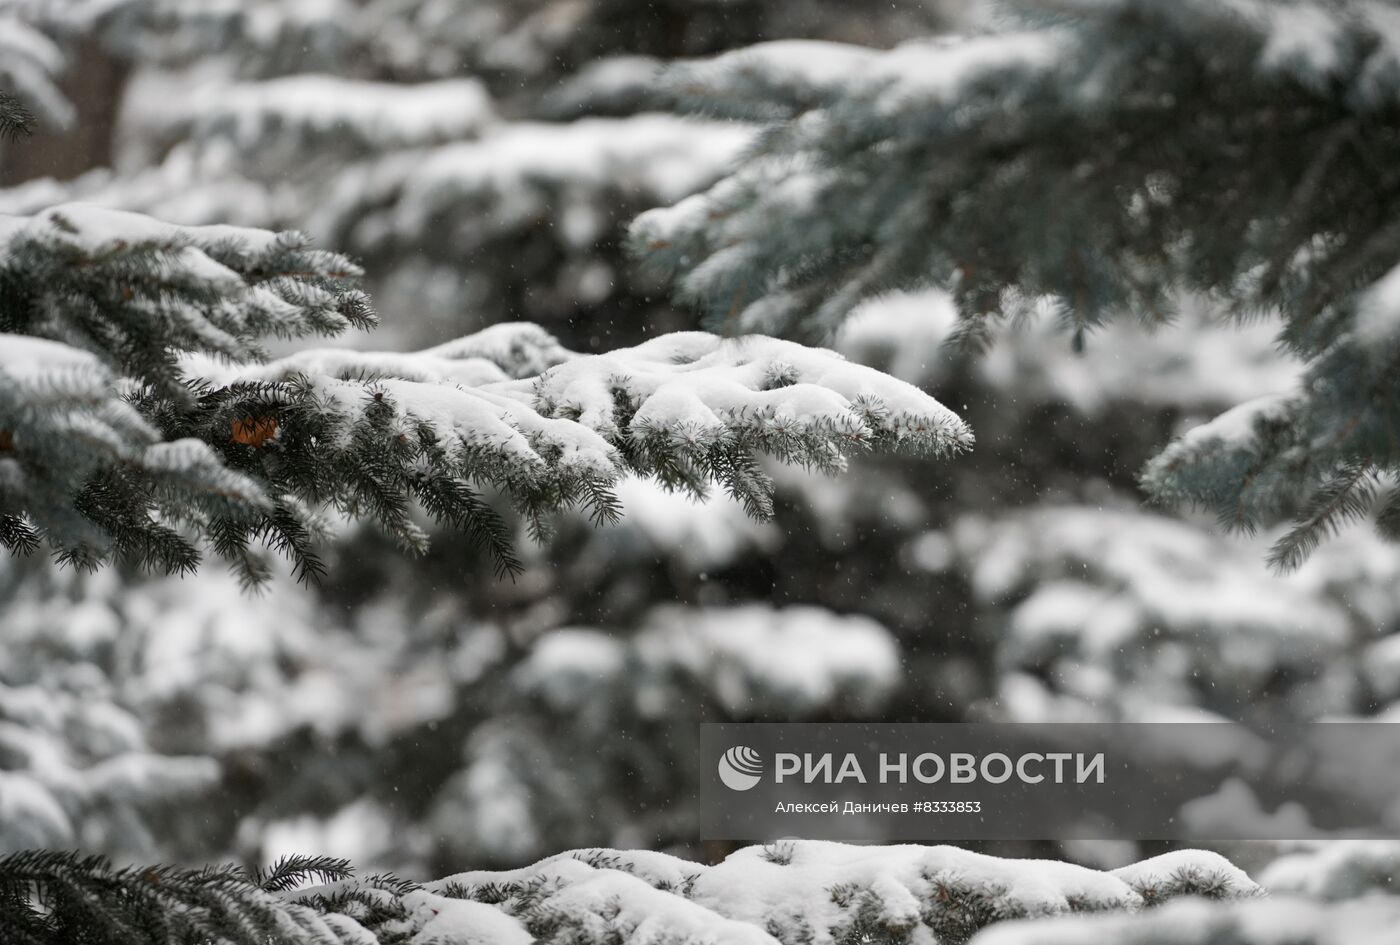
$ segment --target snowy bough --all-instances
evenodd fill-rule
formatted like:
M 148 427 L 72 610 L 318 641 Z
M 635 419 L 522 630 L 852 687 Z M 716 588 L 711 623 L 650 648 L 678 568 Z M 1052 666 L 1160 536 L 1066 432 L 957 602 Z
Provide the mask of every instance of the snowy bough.
M 611 488 L 620 476 L 637 473 L 698 495 L 719 483 L 759 517 L 770 514 L 770 482 L 756 464 L 760 453 L 834 473 L 850 453 L 885 448 L 944 456 L 970 446 L 970 432 L 954 414 L 916 388 L 827 352 L 769 338 L 722 339 L 701 333 L 675 334 L 602 356 L 576 356 L 531 324 L 506 325 L 414 354 L 319 350 L 268 361 L 261 343 L 373 326 L 375 313 L 355 284 L 360 270 L 341 255 L 313 249 L 302 236 L 218 226 L 178 227 L 120 211 L 65 204 L 32 217 L 0 220 L 0 542 L 16 553 L 51 546 L 63 561 L 89 567 L 117 558 L 164 571 L 193 571 L 208 548 L 254 583 L 268 573 L 263 547 L 287 554 L 303 577 L 317 574 L 316 542 L 329 514 L 374 522 L 409 550 L 427 542 L 416 509 L 492 548 L 503 572 L 515 569 L 511 531 L 493 501 L 506 499 L 540 534 L 551 512 L 579 505 L 604 522 L 620 511 Z
M 748 945 L 855 945 L 863 942 L 964 944 L 984 927 L 1004 920 L 1105 912 L 1136 912 L 1185 895 L 1225 900 L 1254 898 L 1261 889 L 1243 873 L 1215 854 L 1182 850 L 1107 873 L 1059 862 L 1000 859 L 949 847 L 860 847 L 812 841 L 794 841 L 739 850 L 718 865 L 706 866 L 660 853 L 593 849 L 562 853 L 516 871 L 463 873 L 421 886 L 384 875 L 357 880 L 344 860 L 291 857 L 258 874 L 239 870 L 115 869 L 102 860 L 55 853 L 17 854 L 0 860 L 10 907 L 0 912 L 0 931 L 8 942 L 131 945 L 204 940 L 250 945 L 271 941 L 294 945 L 523 945 L 533 941 L 578 945 L 675 945 L 724 942 Z M 48 917 L 25 902 L 25 887 L 56 908 Z
M 1247 530 L 1292 521 L 1270 556 L 1276 568 L 1294 570 L 1327 534 L 1375 509 L 1382 533 L 1400 539 L 1400 493 L 1390 488 L 1400 467 L 1400 239 L 1394 221 L 1400 34 L 1394 4 L 1367 0 L 1321 3 L 1286 0 L 1018 0 L 998 5 L 997 28 L 963 38 L 914 41 L 888 51 L 831 43 L 775 42 L 671 67 L 656 93 L 672 107 L 769 124 L 749 158 L 707 192 L 641 216 L 631 228 L 636 252 L 677 281 L 679 293 L 728 329 L 825 338 L 865 299 L 937 284 L 951 291 L 961 315 L 961 339 L 977 345 L 989 339 L 996 321 L 1053 312 L 1082 346 L 1089 331 L 1122 314 L 1156 325 L 1173 318 L 1183 297 L 1205 297 L 1232 318 L 1280 317 L 1279 343 L 1307 364 L 1301 385 L 1289 396 L 1250 403 L 1171 446 L 1144 470 L 1143 485 L 1159 500 L 1208 508 L 1227 526 Z
M 171 942 L 302 945 L 694 945 L 737 943 L 744 945 L 1088 945 L 1108 941 L 1148 945 L 1335 945 L 1392 940 L 1400 902 L 1382 893 L 1400 855 L 1395 844 L 1360 841 L 1301 850 L 1269 867 L 1259 884 L 1215 853 L 1181 849 L 1107 872 L 1055 861 L 1003 859 L 945 846 L 861 847 L 825 842 L 795 840 L 741 849 L 709 867 L 662 853 L 592 849 L 565 852 L 517 870 L 467 872 L 422 885 L 385 875 L 357 878 L 345 860 L 289 856 L 263 872 L 237 869 L 114 868 L 104 860 L 48 851 L 0 857 L 0 933 L 5 941 L 36 945 L 164 945 Z

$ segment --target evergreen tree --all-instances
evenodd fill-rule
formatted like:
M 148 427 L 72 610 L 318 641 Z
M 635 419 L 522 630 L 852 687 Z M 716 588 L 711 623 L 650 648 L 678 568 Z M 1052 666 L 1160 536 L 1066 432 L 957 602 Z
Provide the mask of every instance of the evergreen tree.
M 751 636 L 780 646 L 779 626 L 842 626 L 804 610 L 800 623 L 741 605 L 775 599 L 873 615 L 895 640 L 905 671 L 894 687 L 885 676 L 854 679 L 821 703 L 748 691 L 756 705 L 727 702 L 700 666 L 665 691 L 661 719 L 844 717 L 879 711 L 892 718 L 1045 717 L 1146 718 L 1183 710 L 1235 715 L 1266 704 L 1299 715 L 1382 711 L 1395 697 L 1384 671 L 1367 668 L 1400 606 L 1371 583 L 1394 568 L 1393 552 L 1367 541 L 1340 543 L 1292 589 L 1250 571 L 1255 546 L 1219 544 L 1154 516 L 1130 516 L 1131 469 L 1180 424 L 1294 382 L 1297 363 L 1269 352 L 1266 325 L 1231 335 L 1186 311 L 1175 329 L 1147 337 L 1121 322 L 1102 328 L 1081 358 L 1036 326 L 1005 336 L 980 360 L 937 350 L 948 329 L 946 299 L 932 294 L 874 299 L 845 324 L 834 342 L 854 361 L 877 364 L 963 408 L 980 433 L 978 454 L 944 466 L 868 456 L 838 485 L 768 464 L 783 527 L 751 523 L 726 501 L 698 507 L 632 480 L 618 485 L 629 520 L 603 531 L 566 512 L 551 543 L 516 547 L 526 571 L 518 582 L 495 582 L 489 552 L 417 518 L 435 536 L 426 557 L 405 558 L 379 529 L 352 528 L 317 547 L 326 571 L 314 596 L 273 585 L 279 609 L 242 603 L 220 574 L 191 586 L 52 579 L 34 586 L 18 570 L 6 587 L 7 612 L 27 614 L 7 639 L 43 641 L 44 630 L 98 611 L 120 629 L 121 647 L 74 645 L 63 660 L 100 669 L 159 753 L 212 755 L 225 773 L 217 798 L 189 801 L 190 815 L 210 818 L 202 836 L 162 823 L 170 855 L 205 860 L 231 850 L 256 861 L 318 831 L 416 839 L 363 854 L 378 865 L 417 871 L 514 862 L 569 844 L 687 843 L 683 809 L 639 820 L 620 803 L 602 817 L 557 801 L 572 777 L 597 785 L 601 796 L 629 797 L 629 764 L 662 771 L 676 759 L 653 745 L 622 759 L 609 748 L 609 727 L 646 732 L 655 688 L 613 685 L 604 659 L 581 680 L 554 659 L 560 622 L 615 640 L 594 649 L 633 657 L 632 636 L 645 640 L 649 665 L 675 668 L 690 650 L 684 638 L 652 632 L 659 619 L 710 627 L 694 609 L 735 603 Z M 631 113 L 650 104 L 659 39 L 617 35 L 586 15 L 569 29 L 604 55 L 572 75 L 550 55 L 524 55 L 508 68 L 479 57 L 505 48 L 561 51 L 550 19 L 514 4 L 473 38 L 460 28 L 482 4 L 339 4 L 313 9 L 281 2 L 220 6 L 144 2 L 29 6 L 72 30 L 90 30 L 138 64 L 120 132 L 120 170 L 98 169 L 72 182 L 36 181 L 0 195 L 0 204 L 28 213 L 73 196 L 195 223 L 227 218 L 268 228 L 318 221 L 319 242 L 360 255 L 396 317 L 380 332 L 389 346 L 429 342 L 528 311 L 584 349 L 610 345 L 686 320 L 617 257 L 606 222 L 705 182 L 752 133 L 747 123 L 661 121 Z M 686 40 L 685 52 L 742 43 L 803 19 L 779 2 L 759 18 L 727 17 L 724 38 Z M 521 828 L 496 846 L 444 834 L 505 822 L 468 785 L 508 784 Z M 1132 656 L 1118 662 L 1072 616 L 1099 600 L 1112 600 Z M 614 276 L 607 297 L 582 304 L 578 278 L 601 264 Z M 678 34 L 701 38 L 716 23 L 710 3 L 689 4 Z M 608 698 L 590 714 L 560 708 L 576 683 Z M 1260 603 L 1237 611 L 1185 604 L 1247 596 Z M 153 858 L 116 832 L 104 852 Z M 996 571 L 1018 538 L 1028 543 L 1011 576 Z M 403 709 L 400 678 L 413 678 L 421 698 Z M 334 674 L 333 712 L 312 698 Z M 202 641 L 210 666 L 188 653 L 184 637 Z M 17 664 L 6 678 L 25 683 L 32 668 Z M 899 30 L 860 12 L 887 39 Z M 1141 546 L 1113 540 L 1128 531 L 1145 536 Z M 1047 627 L 1063 650 L 1033 639 Z M 288 759 L 317 758 L 286 774 Z M 561 354 L 533 359 L 538 372 Z
M 724 329 L 828 337 L 859 301 L 892 290 L 939 283 L 955 296 L 964 341 L 984 340 L 993 321 L 1049 312 L 1067 324 L 1080 346 L 1089 332 L 1118 314 L 1155 323 L 1170 320 L 1184 293 L 1205 294 L 1229 318 L 1279 314 L 1280 343 L 1306 363 L 1295 392 L 1243 405 L 1172 444 L 1146 467 L 1141 482 L 1160 501 L 1208 507 L 1228 527 L 1248 530 L 1290 518 L 1295 526 L 1275 544 L 1270 560 L 1282 570 L 1296 568 L 1328 532 L 1375 509 L 1382 533 L 1400 538 L 1400 494 L 1388 488 L 1397 471 L 1400 335 L 1392 274 L 1400 251 L 1388 214 L 1396 130 L 1397 36 L 1392 5 L 1379 2 L 1043 2 L 1012 3 L 1010 20 L 970 38 L 909 44 L 888 52 L 841 46 L 770 44 L 674 68 L 662 96 L 709 114 L 773 122 L 745 164 L 705 194 L 642 216 L 632 229 L 635 247 Z
M 985 358 L 941 350 L 951 312 L 946 297 L 930 292 L 869 299 L 829 337 L 840 352 L 936 393 L 977 427 L 979 452 L 948 464 L 856 451 L 857 474 L 833 481 L 760 459 L 782 527 L 749 519 L 723 496 L 700 506 L 637 478 L 613 484 L 629 515 L 618 527 L 594 528 L 586 508 L 560 511 L 551 541 L 512 547 L 524 570 L 517 582 L 493 580 L 491 550 L 411 509 L 408 520 L 433 538 L 423 557 L 395 554 L 403 532 L 328 518 L 318 587 L 299 589 L 270 561 L 271 593 L 250 600 L 223 569 L 144 581 L 121 568 L 85 575 L 31 558 L 0 560 L 4 644 L 0 681 L 0 848 L 81 846 L 123 862 L 270 861 L 269 851 L 357 846 L 356 862 L 425 877 L 483 865 L 509 867 L 565 847 L 650 845 L 698 854 L 683 797 L 697 780 L 692 753 L 657 732 L 701 720 L 1252 717 L 1395 713 L 1400 554 L 1357 530 L 1328 545 L 1286 582 L 1257 573 L 1257 545 L 1212 540 L 1193 525 L 1133 509 L 1131 472 L 1153 444 L 1192 420 L 1297 381 L 1298 363 L 1269 350 L 1267 325 L 1221 332 L 1184 295 L 1177 325 L 1148 337 L 1121 320 L 1098 327 L 1081 357 L 1038 324 L 999 336 Z M 419 347 L 526 314 L 559 336 L 511 324 L 424 352 L 290 351 L 274 332 L 267 357 L 178 354 L 180 373 L 209 388 L 311 382 L 360 403 L 392 385 L 509 390 L 581 362 L 568 348 L 601 352 L 689 322 L 619 255 L 614 223 L 710 183 L 778 110 L 756 99 L 738 123 L 635 115 L 703 89 L 656 87 L 657 56 L 705 54 L 786 30 L 880 43 L 903 33 L 868 6 L 667 0 L 635 19 L 667 30 L 615 30 L 627 2 L 199 2 L 14 3 L 47 19 L 61 44 L 88 31 L 137 65 L 112 168 L 0 192 L 0 206 L 30 217 L 73 198 L 179 221 L 182 238 L 209 257 L 200 223 L 312 229 L 316 244 L 356 257 L 390 321 L 379 337 L 387 348 Z M 984 923 L 1009 935 L 1210 943 L 1222 935 L 1255 945 L 1276 907 L 1303 942 L 1394 926 L 1387 903 L 1330 901 L 1387 889 L 1395 849 L 1380 843 L 1335 857 L 1307 846 L 1259 876 L 1284 902 L 1197 904 L 1100 919 L 1052 914 L 1139 908 L 1184 894 L 1223 899 L 1253 890 L 1214 858 L 1169 861 L 1118 875 L 928 851 L 869 851 L 849 857 L 802 844 L 739 852 L 728 870 L 634 852 L 582 851 L 504 874 L 478 872 L 417 888 L 388 878 L 276 891 L 273 930 L 292 942 L 286 912 L 354 942 L 697 941 L 963 941 Z M 45 854 L 1 868 L 150 905 L 143 871 Z M 201 440 L 219 455 L 271 459 L 282 435 L 252 413 Z M 240 912 L 206 910 L 199 871 L 156 871 L 170 893 L 155 903 L 217 924 Z M 230 902 L 267 909 L 268 894 L 247 871 L 219 872 Z M 828 46 L 797 46 L 799 70 L 829 69 Z M 481 494 L 512 532 L 514 513 L 486 486 Z M 146 407 L 114 366 L 121 404 Z M 53 902 L 36 884 L 30 902 L 43 923 Z M 1096 862 L 1104 855 L 1067 845 L 1056 855 Z

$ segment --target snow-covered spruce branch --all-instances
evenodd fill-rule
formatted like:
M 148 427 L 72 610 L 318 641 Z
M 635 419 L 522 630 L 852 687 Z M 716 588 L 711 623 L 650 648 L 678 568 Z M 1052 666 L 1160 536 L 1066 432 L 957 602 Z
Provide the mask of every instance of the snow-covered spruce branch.
M 631 349 L 586 358 L 566 351 L 535 326 L 514 324 L 413 354 L 313 350 L 268 363 L 260 339 L 333 333 L 374 322 L 368 299 L 353 286 L 359 270 L 340 255 L 310 249 L 301 237 L 222 227 L 175 227 L 132 214 L 71 205 L 0 223 L 0 287 L 6 302 L 0 321 L 0 539 L 14 551 L 31 551 L 46 542 L 70 562 L 91 566 L 116 555 L 172 572 L 197 568 L 205 544 L 254 581 L 266 572 L 252 545 L 261 542 L 290 556 L 304 575 L 316 573 L 315 540 L 320 514 L 327 509 L 374 522 L 410 549 L 426 541 L 415 508 L 493 548 L 505 570 L 514 567 L 510 534 L 486 496 L 499 491 L 541 531 L 550 512 L 580 504 L 602 521 L 619 513 L 610 485 L 624 474 L 641 474 L 697 494 L 718 482 L 757 516 L 770 513 L 770 484 L 755 462 L 760 452 L 834 473 L 851 452 L 891 448 L 941 456 L 970 446 L 970 431 L 953 413 L 916 388 L 827 352 L 769 338 L 722 339 L 697 332 L 665 336 Z
M 6 941 L 37 945 L 67 944 L 66 929 L 83 928 L 91 945 L 162 945 L 182 935 L 241 945 L 273 939 L 286 945 L 519 945 L 531 942 L 592 945 L 721 941 L 757 945 L 936 941 L 961 945 L 986 926 L 1006 920 L 1101 912 L 1136 912 L 1185 895 L 1224 901 L 1258 896 L 1260 889 L 1245 874 L 1214 854 L 1182 850 L 1107 873 L 1059 862 L 999 859 L 950 847 L 857 847 L 806 840 L 740 850 L 718 865 L 706 866 L 659 853 L 591 849 L 559 854 L 519 871 L 463 873 L 421 886 L 390 877 L 352 878 L 344 861 L 296 856 L 258 875 L 237 870 L 113 869 L 106 861 L 44 851 L 0 858 L 1 931 Z M 309 878 L 325 884 L 303 889 Z
M 1308 364 L 1296 396 L 1275 410 L 1269 430 L 1234 422 L 1162 457 L 1143 480 L 1162 499 L 1209 507 L 1233 524 L 1250 528 L 1292 518 L 1298 527 L 1275 549 L 1275 565 L 1293 568 L 1336 523 L 1371 510 L 1373 490 L 1346 487 L 1400 471 L 1400 232 L 1394 224 L 1400 181 L 1393 159 L 1400 130 L 1400 30 L 1392 4 L 1366 0 L 1338 3 L 1183 0 L 1014 0 L 1004 26 L 971 37 L 913 42 L 886 52 L 836 44 L 776 42 L 672 67 L 656 88 L 663 104 L 718 116 L 770 122 L 749 158 L 707 192 L 641 216 L 631 228 L 632 247 L 725 329 L 827 338 L 862 299 L 937 282 L 955 295 L 965 341 L 983 342 L 997 318 L 1052 312 L 1083 342 L 1086 332 L 1122 313 L 1156 324 L 1171 317 L 1183 292 L 1200 293 L 1237 317 L 1280 314 L 1282 342 Z
M 1400 920 L 1400 899 L 1384 896 L 1337 903 L 1320 903 L 1311 900 L 1287 897 L 1222 905 L 1190 900 L 1169 903 L 1159 910 L 1137 915 L 1076 916 L 1042 921 L 1016 921 L 992 927 L 976 938 L 975 945 L 1098 945 L 1109 941 L 1117 945 L 1210 945 L 1227 942 L 1242 945 L 1270 945 L 1286 941 L 1290 945 L 1347 945 L 1354 942 L 1383 941 L 1392 936 L 1396 922 Z

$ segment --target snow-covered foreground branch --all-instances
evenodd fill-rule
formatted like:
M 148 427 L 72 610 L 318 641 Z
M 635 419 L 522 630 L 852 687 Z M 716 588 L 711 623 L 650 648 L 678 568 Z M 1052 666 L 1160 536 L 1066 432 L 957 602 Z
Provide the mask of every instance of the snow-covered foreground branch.
M 759 945 L 880 941 L 964 942 L 983 926 L 1003 919 L 1142 908 L 1149 902 L 1195 892 L 1228 899 L 1254 896 L 1259 890 L 1246 875 L 1216 855 L 1184 850 L 1110 873 L 1059 862 L 1002 859 L 944 846 L 865 847 L 825 842 L 796 840 L 742 849 L 711 867 L 656 853 L 594 850 L 565 853 L 517 871 L 464 873 L 428 886 L 407 903 L 418 916 L 438 910 L 423 926 L 424 942 L 457 918 L 440 918 L 456 911 L 465 922 L 488 907 L 508 915 L 523 932 L 539 940 L 563 942 L 684 942 L 721 941 Z M 455 897 L 472 905 L 442 904 Z
M 850 452 L 894 448 L 941 456 L 970 446 L 970 432 L 958 417 L 916 387 L 822 350 L 768 338 L 723 339 L 703 333 L 676 333 L 602 356 L 575 356 L 533 325 L 510 324 L 414 354 L 316 350 L 267 363 L 260 339 L 327 335 L 375 323 L 368 300 L 356 287 L 360 269 L 339 254 L 315 250 L 299 235 L 223 227 L 178 227 L 137 215 L 76 204 L 0 222 L 0 284 L 8 303 L 0 319 L 0 545 L 29 552 L 46 543 L 78 565 L 125 557 L 167 571 L 193 571 L 207 545 L 253 582 L 268 574 L 258 544 L 290 556 L 302 574 L 317 574 L 316 540 L 323 511 L 374 522 L 409 550 L 426 545 L 417 510 L 494 550 L 504 570 L 516 569 L 510 533 L 489 499 L 503 493 L 539 534 L 549 513 L 581 505 L 600 521 L 619 514 L 612 484 L 635 473 L 698 495 L 717 482 L 760 518 L 771 514 L 771 482 L 757 467 L 759 454 L 836 473 Z
M 238 944 L 264 941 L 380 945 L 524 945 L 535 942 L 581 945 L 780 945 L 842 945 L 868 942 L 955 945 L 1074 945 L 1103 942 L 1262 945 L 1381 941 L 1400 916 L 1400 899 L 1374 895 L 1339 902 L 1305 897 L 1289 885 L 1290 865 L 1278 871 L 1284 890 L 1275 898 L 1220 855 L 1183 849 L 1107 872 L 1055 861 L 1002 859 L 951 847 L 869 847 L 796 840 L 739 850 L 712 867 L 656 852 L 573 850 L 514 871 L 463 873 L 421 886 L 389 877 L 353 878 L 345 861 L 291 857 L 266 872 L 149 870 L 113 871 L 101 861 L 83 861 L 64 854 L 19 854 L 0 860 L 0 881 L 29 882 L 46 894 L 61 890 L 56 911 L 41 916 L 23 891 L 0 917 L 7 941 L 54 943 L 54 930 L 79 914 L 95 928 L 123 929 L 127 908 L 165 910 L 174 929 Z M 1353 880 L 1377 857 L 1353 843 L 1332 848 L 1330 873 L 1350 865 Z M 132 943 L 166 941 L 140 932 L 136 937 L 98 937 L 91 941 Z M 118 888 L 126 893 L 99 906 L 90 899 Z M 1352 884 L 1356 895 L 1377 882 Z

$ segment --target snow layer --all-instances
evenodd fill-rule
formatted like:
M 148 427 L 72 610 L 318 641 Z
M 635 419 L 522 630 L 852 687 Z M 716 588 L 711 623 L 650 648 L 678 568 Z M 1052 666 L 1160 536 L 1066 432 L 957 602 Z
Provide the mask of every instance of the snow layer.
M 971 445 L 971 432 L 955 414 L 912 385 L 848 361 L 833 352 L 766 337 L 724 338 L 702 332 L 678 332 L 653 339 L 636 347 L 561 364 L 533 382 L 519 381 L 491 388 L 513 397 L 567 405 L 583 424 L 604 432 L 617 432 L 615 389 L 619 387 L 634 399 L 636 408 L 630 423 L 634 437 L 641 429 L 697 438 L 718 437 L 738 419 L 767 423 L 771 428 L 816 429 L 827 426 L 843 429 L 856 438 L 874 436 L 872 412 L 882 427 L 901 439 L 938 441 L 945 449 Z
M 648 618 L 648 629 L 635 641 L 636 657 L 651 678 L 660 681 L 681 675 L 699 680 L 733 718 L 765 713 L 765 708 L 793 720 L 842 706 L 845 712 L 865 714 L 878 709 L 899 683 L 901 667 L 899 649 L 890 631 L 866 616 L 835 614 L 817 607 L 774 608 L 756 605 L 695 611 L 674 607 L 659 609 Z M 642 694 L 643 702 L 657 700 L 657 694 Z M 657 714 L 660 705 L 645 707 Z
M 498 327 L 412 355 L 334 350 L 304 352 L 270 364 L 224 365 L 204 359 L 187 365 L 216 383 L 304 378 L 327 409 L 341 417 L 347 431 L 373 402 L 391 404 L 406 436 L 425 423 L 471 475 L 492 473 L 482 465 L 498 464 L 516 477 L 584 477 L 607 484 L 659 454 L 697 463 L 714 444 L 730 444 L 831 470 L 840 468 L 845 453 L 875 446 L 941 454 L 970 447 L 972 433 L 959 417 L 917 387 L 847 360 L 834 352 L 765 337 L 725 338 L 698 332 L 673 333 L 603 355 L 573 356 L 535 326 Z M 549 365 L 538 376 L 521 376 L 541 364 Z M 637 459 L 623 458 L 627 450 L 638 450 Z
M 475 902 L 450 899 L 417 890 L 404 898 L 404 905 L 414 920 L 422 923 L 411 941 L 412 945 L 529 945 L 536 940 L 517 920 L 490 906 Z
M 1092 417 L 1125 402 L 1198 411 L 1224 409 L 1258 397 L 1296 389 L 1303 364 L 1278 348 L 1278 325 L 1265 319 L 1241 325 L 1221 318 L 1199 299 L 1182 301 L 1179 321 L 1151 329 L 1129 319 L 1118 319 L 1088 334 L 1083 352 L 1075 352 L 1062 324 L 1050 314 L 996 333 L 995 343 L 967 364 L 985 384 L 1006 395 L 1049 403 L 1066 402 Z M 881 368 L 899 378 L 931 388 L 948 381 L 966 360 L 946 345 L 958 323 L 951 297 L 940 289 L 878 297 L 857 307 L 843 325 L 834 347 L 853 360 Z
M 1360 711 L 1359 680 L 1367 680 L 1378 698 L 1390 700 L 1395 689 L 1394 647 L 1376 637 L 1400 617 L 1400 550 L 1368 529 L 1346 530 L 1321 554 L 1287 578 L 1271 573 L 1262 558 L 1271 534 L 1250 539 L 1214 534 L 1193 524 L 1130 508 L 1050 505 L 999 516 L 963 515 L 948 532 L 935 532 L 910 544 L 910 556 L 928 558 L 932 566 L 965 574 L 985 616 L 988 638 L 1002 672 L 998 711 L 1024 721 L 1129 718 L 1145 721 L 1199 707 L 1204 717 L 1259 711 L 1264 704 L 1301 719 Z M 1282 674 L 1294 682 L 1281 692 L 1274 683 Z
M 105 375 L 105 369 L 94 355 L 54 341 L 23 335 L 0 333 L 0 371 L 13 380 L 24 383 L 31 383 L 53 372 L 63 371 L 86 372 Z
M 645 114 L 622 119 L 590 118 L 562 124 L 517 122 L 493 127 L 476 140 L 461 141 L 420 152 L 400 152 L 344 173 L 311 226 L 312 231 L 334 233 L 353 227 L 357 244 L 369 247 L 399 240 L 418 246 L 433 226 L 440 226 L 445 217 L 456 221 L 458 252 L 497 233 L 532 224 L 542 216 L 558 216 L 561 242 L 575 249 L 592 245 L 610 224 L 601 194 L 608 193 L 653 204 L 673 202 L 710 183 L 737 157 L 752 138 L 752 129 L 738 124 L 696 122 L 665 115 Z M 368 208 L 387 204 L 390 209 L 361 217 Z
M 276 234 L 260 229 L 217 224 L 198 226 L 184 226 L 168 223 L 143 214 L 82 203 L 66 203 L 50 207 L 30 217 L 0 215 L 0 254 L 9 252 L 12 244 L 19 238 L 57 238 L 90 254 L 142 243 L 176 247 L 192 244 L 203 247 L 235 242 L 252 252 L 264 252 L 276 238 Z M 179 258 L 181 262 L 191 267 L 191 275 L 242 286 L 241 277 L 201 253 L 196 252 Z
M 773 945 L 774 941 L 830 945 L 877 932 L 921 945 L 932 945 L 948 936 L 955 940 L 985 923 L 1003 919 L 1142 908 L 1144 884 L 1187 874 L 1217 877 L 1222 898 L 1250 897 L 1259 889 L 1248 877 L 1215 854 L 1181 850 L 1110 874 L 1056 861 L 1002 859 L 956 848 L 911 846 L 865 847 L 818 841 L 795 840 L 739 850 L 714 866 L 705 866 L 653 851 L 579 850 L 550 857 L 532 866 L 510 871 L 462 873 L 427 886 L 428 893 L 492 902 L 546 942 L 707 943 L 731 942 Z M 981 916 L 967 927 L 970 915 Z
M 1376 890 L 1394 893 L 1396 881 L 1400 876 L 1400 840 L 1358 839 L 1325 842 L 1281 857 L 1269 864 L 1261 874 L 1260 882 L 1271 890 L 1325 900 L 1342 900 L 1355 898 Z
M 1225 449 L 1243 450 L 1252 449 L 1262 425 L 1275 424 L 1287 419 L 1293 401 L 1287 394 L 1274 394 L 1259 397 L 1236 406 L 1208 422 L 1193 428 L 1161 454 L 1155 463 L 1166 464 L 1193 456 L 1203 455 Z
M 1400 918 L 1400 899 L 1388 897 L 1362 900 L 1329 906 L 1303 899 L 1272 897 L 1268 900 L 1221 905 L 1199 900 L 1176 902 L 1140 915 L 1080 917 L 1008 923 L 989 928 L 973 939 L 973 945 L 1209 945 L 1228 942 L 1243 945 L 1392 945 Z
M 1368 347 L 1390 348 L 1400 340 L 1400 267 L 1395 267 L 1363 293 L 1359 301 L 1356 323 L 1356 332 L 1360 341 Z
M 1066 37 L 1051 29 L 1042 31 L 908 42 L 888 51 L 843 43 L 811 40 L 782 40 L 758 44 L 702 61 L 684 63 L 663 75 L 663 82 L 681 97 L 717 101 L 757 92 L 759 97 L 803 102 L 820 101 L 838 95 L 871 94 L 879 111 L 891 114 L 914 103 L 951 100 L 987 74 L 1013 69 L 1042 69 L 1052 67 L 1067 47 Z
M 377 148 L 406 147 L 456 139 L 480 132 L 496 118 L 486 88 L 476 79 L 458 79 L 419 84 L 379 83 L 328 75 L 302 74 L 259 82 L 228 85 L 222 82 L 197 88 L 180 99 L 179 108 L 159 117 L 168 126 L 157 131 L 192 133 L 197 139 L 226 132 L 244 150 L 284 145 L 281 135 L 339 136 Z
M 643 718 L 668 718 L 698 690 L 736 717 L 775 714 L 794 719 L 840 710 L 862 716 L 878 709 L 899 682 L 900 660 L 897 644 L 888 629 L 864 616 L 841 616 L 816 607 L 777 608 L 756 604 L 700 610 L 675 606 L 657 608 L 646 617 L 642 631 L 628 641 L 601 631 L 565 627 L 542 635 L 512 678 L 521 691 L 543 698 L 560 711 L 578 710 L 611 694 L 628 695 Z

